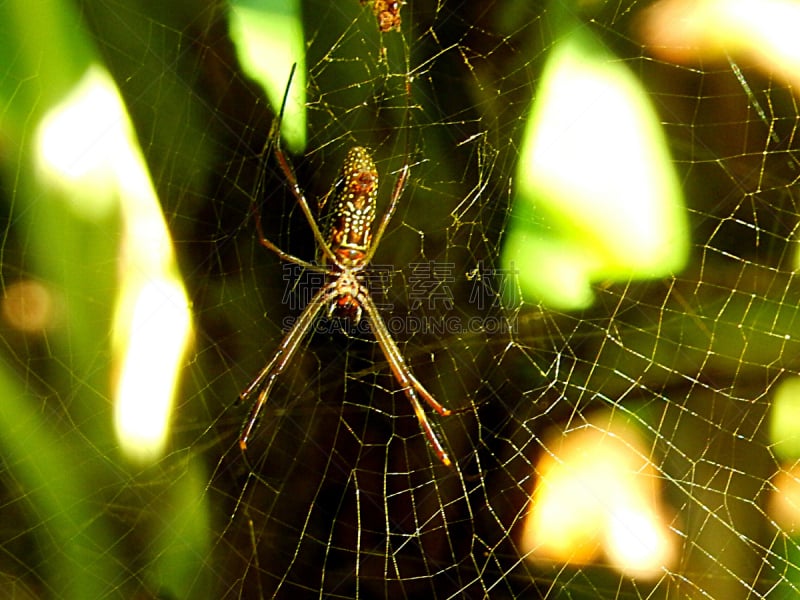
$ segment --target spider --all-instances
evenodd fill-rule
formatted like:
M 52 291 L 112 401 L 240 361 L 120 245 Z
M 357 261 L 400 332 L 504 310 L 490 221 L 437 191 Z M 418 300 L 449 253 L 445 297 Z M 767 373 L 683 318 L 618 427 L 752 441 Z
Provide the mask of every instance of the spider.
M 330 216 L 323 234 L 296 179 L 292 166 L 280 147 L 280 137 L 277 133 L 274 145 L 274 155 L 293 194 L 308 221 L 317 244 L 321 264 L 313 264 L 284 252 L 264 236 L 259 212 L 255 210 L 255 222 L 260 243 L 284 260 L 327 275 L 327 282 L 313 297 L 279 345 L 274 355 L 240 396 L 242 402 L 259 393 L 239 437 L 240 449 L 245 450 L 258 416 L 276 381 L 298 350 L 320 312 L 327 307 L 329 315 L 337 314 L 349 318 L 357 325 L 364 312 L 368 318 L 374 335 L 394 376 L 409 400 L 420 425 L 440 461 L 447 466 L 451 465 L 450 458 L 430 424 L 420 401 L 420 397 L 442 417 L 452 413 L 435 400 L 412 373 L 380 314 L 364 282 L 364 274 L 392 217 L 407 180 L 410 168 L 407 161 L 401 169 L 394 186 L 389 205 L 373 237 L 372 227 L 375 216 L 378 181 L 376 166 L 368 150 L 359 146 L 350 149 L 344 161 L 340 178 L 329 195 L 333 195 Z M 327 195 L 320 202 L 320 209 L 327 202 Z
M 399 12 L 405 2 L 399 1 L 373 0 L 373 11 L 378 23 L 379 31 L 385 33 L 393 30 L 400 31 L 401 25 L 401 18 Z M 361 0 L 361 4 L 364 5 L 369 1 L 367 0 Z

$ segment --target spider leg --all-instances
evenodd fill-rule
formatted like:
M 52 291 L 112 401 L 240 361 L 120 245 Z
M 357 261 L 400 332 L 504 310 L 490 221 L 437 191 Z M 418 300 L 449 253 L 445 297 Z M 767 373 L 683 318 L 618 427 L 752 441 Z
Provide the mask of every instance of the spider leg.
M 311 228 L 316 241 L 326 258 L 331 262 L 335 262 L 335 256 L 323 237 L 303 192 L 298 183 L 291 164 L 281 148 L 280 128 L 289 93 L 297 64 L 295 62 L 291 68 L 287 85 L 285 89 L 279 112 L 271 127 L 266 143 L 262 151 L 263 159 L 268 152 L 268 148 L 272 146 L 274 155 L 284 175 L 289 182 L 291 191 L 299 204 Z M 260 221 L 260 216 L 257 222 L 261 244 L 270 249 L 284 259 L 308 267 L 310 264 L 283 252 L 265 238 L 261 232 Z
M 301 208 L 312 230 L 315 239 L 319 248 L 321 248 L 326 259 L 332 263 L 336 263 L 336 257 L 328 244 L 325 240 L 318 226 L 305 196 L 298 183 L 292 167 L 288 159 L 283 152 L 280 146 L 280 136 L 278 133 L 274 146 L 273 152 L 278 163 L 284 175 L 289 182 L 289 186 L 294 196 Z
M 405 161 L 396 179 L 390 200 L 389 206 L 380 221 L 374 235 L 367 253 L 362 263 L 366 265 L 370 263 L 385 231 L 395 212 L 399 199 L 403 192 L 410 172 L 409 157 L 410 146 L 409 133 L 409 115 L 408 106 L 411 100 L 411 81 L 409 77 L 410 68 L 408 62 L 407 53 L 405 57 L 406 67 L 405 89 L 407 106 L 403 122 L 403 126 L 405 130 Z
M 253 204 L 253 212 L 258 238 L 259 243 L 276 254 L 281 259 L 301 266 L 304 268 L 318 272 L 328 272 L 322 265 L 317 265 L 296 257 L 280 249 L 264 235 L 262 225 L 260 212 L 257 207 Z
M 259 373 L 249 386 L 240 394 L 240 401 L 246 401 L 256 390 L 261 389 L 239 437 L 239 446 L 242 451 L 246 450 L 248 440 L 257 422 L 258 416 L 270 393 L 276 381 L 300 346 L 302 341 L 310 330 L 317 316 L 328 300 L 329 291 L 327 286 L 317 292 L 306 307 L 290 330 L 283 339 L 273 357 Z
M 407 161 L 402 168 L 395 183 L 389 206 L 381 219 L 371 242 L 367 253 L 363 261 L 364 266 L 369 264 L 389 223 L 393 216 L 397 206 L 400 197 L 404 189 L 410 170 Z
M 411 404 L 420 425 L 440 461 L 446 466 L 451 466 L 451 461 L 439 438 L 432 428 L 418 397 L 418 393 L 426 402 L 430 406 L 442 416 L 448 416 L 452 412 L 439 404 L 414 376 L 406 364 L 396 343 L 392 337 L 371 297 L 367 291 L 363 291 L 358 297 L 369 317 L 374 334 L 385 357 L 396 379 L 401 386 Z

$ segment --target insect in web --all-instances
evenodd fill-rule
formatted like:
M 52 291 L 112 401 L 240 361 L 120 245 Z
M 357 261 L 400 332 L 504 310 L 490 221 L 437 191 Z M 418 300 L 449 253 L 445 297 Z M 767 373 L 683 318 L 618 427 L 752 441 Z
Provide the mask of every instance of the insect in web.
M 392 192 L 389 205 L 373 236 L 372 229 L 376 211 L 378 175 L 374 161 L 368 150 L 359 146 L 350 149 L 344 161 L 340 178 L 331 193 L 332 198 L 325 197 L 320 204 L 330 201 L 330 217 L 323 235 L 312 213 L 304 193 L 298 183 L 289 160 L 281 149 L 279 128 L 282 110 L 272 131 L 275 158 L 313 233 L 322 264 L 314 264 L 286 253 L 264 236 L 259 211 L 254 211 L 259 242 L 284 260 L 326 275 L 326 283 L 314 295 L 279 345 L 274 355 L 239 397 L 243 402 L 258 394 L 239 438 L 240 448 L 244 451 L 263 407 L 277 379 L 289 364 L 322 311 L 327 307 L 329 315 L 336 314 L 350 318 L 356 325 L 365 313 L 372 330 L 394 376 L 410 402 L 420 426 L 439 459 L 448 467 L 452 462 L 428 420 L 420 397 L 441 416 L 452 414 L 434 398 L 415 377 L 406 363 L 398 346 L 384 322 L 365 282 L 365 272 L 393 215 L 405 186 L 410 168 L 407 159 L 400 170 Z

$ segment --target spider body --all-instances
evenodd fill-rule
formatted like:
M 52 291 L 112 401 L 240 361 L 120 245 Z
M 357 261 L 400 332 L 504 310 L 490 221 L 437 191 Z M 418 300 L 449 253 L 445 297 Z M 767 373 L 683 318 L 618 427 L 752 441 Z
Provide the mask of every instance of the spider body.
M 338 275 L 332 277 L 328 285 L 329 291 L 327 300 L 329 317 L 335 314 L 350 319 L 355 326 L 361 321 L 362 312 L 363 296 L 369 293 L 358 274 L 346 268 Z
M 378 173 L 371 155 L 364 147 L 356 146 L 348 152 L 339 178 L 333 190 L 319 202 L 319 209 L 324 208 L 330 195 L 334 196 L 324 218 L 324 228 L 320 229 L 296 180 L 293 169 L 280 148 L 278 134 L 275 144 L 275 157 L 314 234 L 318 247 L 318 264 L 310 263 L 282 251 L 264 236 L 259 215 L 256 211 L 256 224 L 261 244 L 275 253 L 282 259 L 325 274 L 328 282 L 314 296 L 283 339 L 273 357 L 240 396 L 243 401 L 257 393 L 257 398 L 239 437 L 240 448 L 244 451 L 260 412 L 275 382 L 298 350 L 320 312 L 326 308 L 329 315 L 338 314 L 358 323 L 364 313 L 369 317 L 371 328 L 393 374 L 409 400 L 420 425 L 440 461 L 447 466 L 451 465 L 450 459 L 427 419 L 420 397 L 441 416 L 449 415 L 451 411 L 440 405 L 413 375 L 385 324 L 365 284 L 363 271 L 368 267 L 380 240 L 393 214 L 409 173 L 408 162 L 402 167 L 395 183 L 389 206 L 373 237 L 372 228 L 375 217 L 378 186 Z
M 393 30 L 400 31 L 402 21 L 399 13 L 405 2 L 401 1 L 373 0 L 373 12 L 377 20 L 379 31 L 385 33 Z M 366 4 L 368 0 L 361 0 L 362 5 Z
M 372 226 L 375 218 L 378 183 L 378 175 L 373 159 L 366 149 L 360 146 L 350 149 L 343 164 L 340 185 L 331 204 L 327 228 L 323 230 L 323 236 L 330 241 L 330 248 L 339 259 L 340 264 L 359 270 L 366 266 L 364 261 L 371 243 L 372 235 Z M 326 202 L 322 201 L 320 208 L 323 208 Z M 324 253 L 322 257 L 324 263 Z
M 368 291 L 364 284 L 360 273 L 367 265 L 365 261 L 372 238 L 372 226 L 375 218 L 378 183 L 378 174 L 372 157 L 366 149 L 359 146 L 349 150 L 343 164 L 339 182 L 329 207 L 328 226 L 322 230 L 324 237 L 330 241 L 330 248 L 338 260 L 333 263 L 335 269 L 337 265 L 341 272 L 332 278 L 331 295 L 328 312 L 330 317 L 335 313 L 348 318 L 355 324 L 359 323 L 362 314 L 361 299 Z M 328 195 L 320 203 L 320 210 L 326 205 Z M 324 252 L 320 258 L 322 263 L 326 263 Z

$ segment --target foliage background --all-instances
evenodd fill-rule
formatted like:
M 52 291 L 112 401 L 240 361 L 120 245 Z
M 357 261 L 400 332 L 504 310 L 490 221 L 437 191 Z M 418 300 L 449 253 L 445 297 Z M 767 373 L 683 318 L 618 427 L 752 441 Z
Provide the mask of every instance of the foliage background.
M 247 457 L 236 451 L 236 436 L 247 409 L 232 402 L 280 340 L 286 286 L 278 260 L 257 243 L 250 215 L 254 190 L 262 193 L 268 235 L 296 255 L 313 256 L 313 241 L 277 168 L 260 158 L 275 113 L 261 89 L 241 72 L 227 26 L 227 6 L 192 2 L 5 3 L 0 21 L 3 230 L 0 251 L 3 290 L 26 277 L 51 282 L 69 300 L 61 326 L 28 335 L 3 324 L 1 573 L 11 597 L 263 597 L 295 595 L 453 597 L 643 597 L 675 594 L 721 598 L 789 594 L 795 590 L 797 545 L 793 530 L 767 512 L 775 476 L 790 471 L 795 458 L 778 452 L 768 424 L 777 384 L 797 372 L 797 287 L 793 279 L 797 215 L 796 102 L 789 85 L 722 59 L 690 68 L 653 58 L 633 33 L 645 3 L 600 3 L 573 13 L 642 80 L 659 114 L 686 194 L 692 243 L 690 266 L 664 280 L 598 284 L 594 306 L 580 312 L 557 312 L 525 302 L 493 309 L 520 325 L 515 334 L 411 334 L 400 340 L 418 378 L 458 414 L 441 423 L 460 470 L 448 474 L 436 463 L 370 337 L 316 335 L 284 381 Z M 462 317 L 474 315 L 467 274 L 481 264 L 498 267 L 509 218 L 522 131 L 547 53 L 559 36 L 551 4 L 515 1 L 472 3 L 414 1 L 403 8 L 403 34 L 378 35 L 368 7 L 313 0 L 301 4 L 308 80 L 308 145 L 295 162 L 298 179 L 311 198 L 326 193 L 345 148 L 356 142 L 374 148 L 383 173 L 395 172 L 409 155 L 412 179 L 376 262 L 399 268 L 388 294 L 399 316 L 408 313 L 409 264 L 429 260 L 455 265 L 454 304 Z M 111 308 L 117 277 L 119 214 L 88 222 L 74 219 L 40 185 L 29 154 L 33 125 L 94 59 L 106 66 L 122 94 L 160 198 L 192 305 L 197 329 L 176 405 L 169 451 L 154 465 L 131 465 L 120 456 L 111 432 Z M 653 581 L 634 581 L 602 566 L 543 566 L 522 560 L 517 537 L 537 457 L 552 451 L 541 441 L 548 427 L 581 428 L 597 407 L 610 407 L 646 434 L 682 545 L 681 560 Z M 415 78 L 410 103 L 396 74 L 407 57 Z

